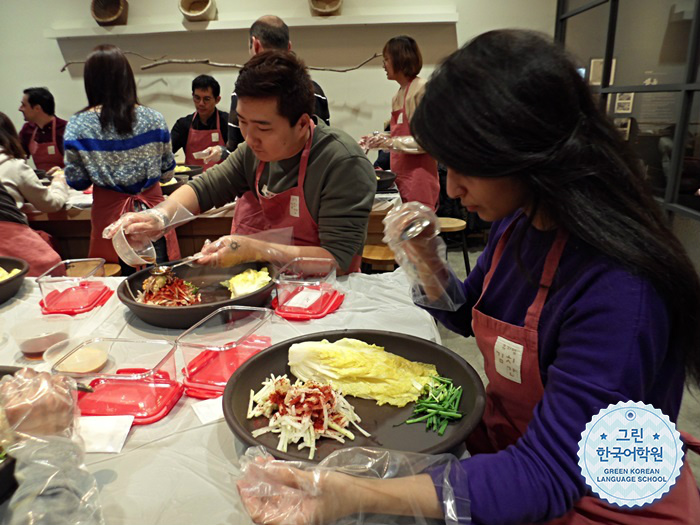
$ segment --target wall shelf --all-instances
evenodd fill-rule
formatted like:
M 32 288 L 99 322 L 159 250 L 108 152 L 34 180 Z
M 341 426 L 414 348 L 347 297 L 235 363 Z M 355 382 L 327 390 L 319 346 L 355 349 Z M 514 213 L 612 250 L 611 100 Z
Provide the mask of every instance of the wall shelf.
M 190 22 L 183 20 L 179 22 L 159 23 L 151 23 L 136 21 L 134 23 L 120 26 L 101 27 L 91 20 L 82 25 L 56 28 L 51 28 L 44 30 L 44 37 L 54 39 L 91 38 L 109 36 L 145 35 L 154 34 L 233 30 L 247 30 L 255 20 L 254 19 L 218 20 L 206 22 Z M 436 13 L 350 15 L 348 16 L 310 17 L 285 18 L 288 27 L 330 27 L 376 25 L 419 24 L 455 24 L 458 20 L 458 14 L 454 12 Z

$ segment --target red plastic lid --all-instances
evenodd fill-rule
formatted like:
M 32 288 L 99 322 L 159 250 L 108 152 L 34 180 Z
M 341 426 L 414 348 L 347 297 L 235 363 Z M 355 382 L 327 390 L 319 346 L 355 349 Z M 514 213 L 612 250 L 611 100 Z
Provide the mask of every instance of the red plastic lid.
M 304 307 L 289 306 L 294 303 L 294 297 L 310 291 L 321 291 L 321 286 L 300 286 L 291 293 L 287 298 L 284 305 L 280 305 L 277 298 L 273 299 L 271 306 L 275 311 L 276 314 L 288 320 L 296 320 L 303 321 L 321 318 L 337 310 L 343 302 L 345 295 L 336 290 L 329 292 L 321 292 L 320 296 L 312 303 Z
M 271 345 L 271 337 L 252 336 L 237 345 L 233 342 L 224 345 L 232 348 L 224 350 L 205 350 L 192 359 L 182 371 L 184 376 L 185 394 L 190 397 L 201 399 L 208 399 L 222 395 L 229 378 L 238 367 L 248 359 Z
M 74 315 L 87 312 L 99 306 L 103 306 L 113 293 L 113 290 L 100 281 L 83 281 L 79 285 L 61 291 L 55 290 L 50 292 L 39 302 L 43 314 L 59 314 Z
M 83 416 L 125 415 L 134 415 L 134 425 L 149 424 L 158 421 L 168 414 L 183 394 L 184 385 L 170 379 L 168 373 L 158 372 L 152 376 L 139 380 L 112 378 L 96 378 L 89 384 L 95 391 L 91 393 L 79 392 L 78 405 Z M 116 374 L 124 374 L 147 373 L 148 369 L 121 369 Z

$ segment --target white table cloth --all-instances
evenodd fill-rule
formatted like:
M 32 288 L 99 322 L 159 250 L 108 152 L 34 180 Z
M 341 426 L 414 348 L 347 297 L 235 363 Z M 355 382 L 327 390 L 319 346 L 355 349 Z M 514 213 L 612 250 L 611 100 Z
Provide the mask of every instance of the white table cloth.
M 192 407 L 198 400 L 183 396 L 164 420 L 149 425 L 133 426 L 121 454 L 88 454 L 86 464 L 98 481 L 105 520 L 110 525 L 140 525 L 145 524 L 181 525 L 246 524 L 251 522 L 241 504 L 235 485 L 235 477 L 238 473 L 238 458 L 247 448 L 232 433 L 224 420 L 202 426 Z M 274 342 L 309 333 L 341 329 L 368 329 L 394 331 L 440 342 L 438 331 L 431 317 L 410 301 L 406 277 L 400 269 L 393 273 L 372 275 L 355 274 L 337 279 L 339 286 L 347 295 L 339 311 L 322 319 L 292 324 L 273 315 Z M 174 340 L 183 331 L 150 326 L 134 316 L 118 299 L 115 293 L 103 307 L 75 318 L 74 336 L 88 336 Z M 0 307 L 0 364 L 17 366 L 38 365 L 24 359 L 16 344 L 7 332 L 15 321 L 41 316 L 38 302 L 42 296 L 34 279 L 26 279 L 18 294 Z M 121 278 L 107 278 L 108 285 L 116 290 Z M 183 366 L 178 356 L 178 373 Z

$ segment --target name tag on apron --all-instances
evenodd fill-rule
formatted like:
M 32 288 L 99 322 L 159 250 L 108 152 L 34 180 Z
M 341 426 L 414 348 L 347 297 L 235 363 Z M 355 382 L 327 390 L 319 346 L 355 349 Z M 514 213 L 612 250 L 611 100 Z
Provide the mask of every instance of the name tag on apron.
M 211 134 L 211 138 L 212 142 L 218 142 L 219 140 L 219 134 L 218 132 L 214 132 Z
M 523 346 L 499 336 L 496 341 L 494 347 L 495 367 L 498 374 L 521 385 L 521 363 L 523 351 Z
M 47 152 L 49 155 L 53 155 L 56 153 L 55 146 L 48 146 L 47 148 Z
M 400 112 L 397 118 L 397 124 L 402 124 L 403 122 L 403 112 Z
M 294 195 L 290 197 L 290 205 L 289 210 L 290 216 L 298 218 L 300 213 L 299 206 L 299 196 L 295 195 Z

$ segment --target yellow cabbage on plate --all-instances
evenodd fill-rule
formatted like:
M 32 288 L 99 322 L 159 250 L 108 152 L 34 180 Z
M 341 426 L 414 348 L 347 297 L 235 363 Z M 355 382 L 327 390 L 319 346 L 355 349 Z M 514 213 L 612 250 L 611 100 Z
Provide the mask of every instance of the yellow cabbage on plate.
M 291 346 L 288 353 L 288 360 L 291 372 L 298 378 L 304 381 L 312 380 L 323 383 L 331 383 L 346 395 L 375 400 L 379 405 L 388 404 L 403 407 L 408 403 L 416 401 L 421 394 L 425 385 L 431 382 L 437 371 L 434 365 L 411 361 L 386 351 L 382 347 L 351 338 L 345 338 L 333 343 L 326 340 L 297 343 Z
M 19 273 L 20 273 L 20 269 L 14 268 L 16 269 L 12 269 L 9 273 L 4 268 L 0 267 L 0 281 L 3 281 L 8 279 Z
M 268 269 L 264 266 L 261 270 L 256 270 L 252 268 L 238 274 L 226 281 L 222 281 L 220 284 L 230 290 L 232 299 L 237 297 L 251 293 L 263 287 L 271 281 Z

